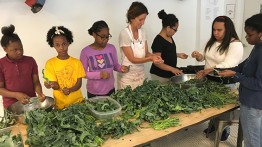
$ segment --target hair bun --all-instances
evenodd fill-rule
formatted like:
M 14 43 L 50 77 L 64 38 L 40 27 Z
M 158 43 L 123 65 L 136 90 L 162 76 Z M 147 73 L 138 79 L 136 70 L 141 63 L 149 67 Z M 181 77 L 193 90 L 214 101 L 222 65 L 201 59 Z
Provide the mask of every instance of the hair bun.
M 163 19 L 167 18 L 168 15 L 167 14 L 164 10 L 164 9 L 160 11 L 159 10 L 158 16 L 159 18 L 163 20 Z
M 1 31 L 3 35 L 9 36 L 13 34 L 15 29 L 14 25 L 11 24 L 10 26 L 6 26 L 2 27 Z

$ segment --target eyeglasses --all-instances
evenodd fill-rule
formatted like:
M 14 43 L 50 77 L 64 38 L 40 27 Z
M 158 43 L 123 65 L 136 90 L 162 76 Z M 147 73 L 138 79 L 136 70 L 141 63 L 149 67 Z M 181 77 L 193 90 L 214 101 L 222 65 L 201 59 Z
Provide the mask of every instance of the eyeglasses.
M 102 36 L 97 33 L 95 34 L 98 36 L 104 41 L 104 40 L 108 40 L 112 38 L 112 35 L 110 34 L 107 36 Z
M 176 33 L 177 31 L 177 29 L 172 27 L 169 28 L 173 29 Z

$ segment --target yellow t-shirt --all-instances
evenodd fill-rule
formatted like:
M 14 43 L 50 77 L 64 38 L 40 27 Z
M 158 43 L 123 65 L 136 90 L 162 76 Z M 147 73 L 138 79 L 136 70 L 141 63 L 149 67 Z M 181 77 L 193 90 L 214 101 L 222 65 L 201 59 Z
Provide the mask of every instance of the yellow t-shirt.
M 65 60 L 61 60 L 56 57 L 50 59 L 46 62 L 45 69 L 45 76 L 49 81 L 53 81 L 58 82 L 59 85 L 61 89 L 65 88 L 65 87 L 69 88 L 73 87 L 76 83 L 78 78 L 82 78 L 85 77 L 85 72 L 83 67 L 81 61 L 75 58 L 71 57 Z M 60 90 L 54 90 L 53 93 L 55 100 L 55 104 L 58 109 L 62 109 L 74 103 L 80 102 L 83 101 L 83 96 L 80 88 L 76 91 L 72 92 L 68 95 L 64 95 L 62 91 Z

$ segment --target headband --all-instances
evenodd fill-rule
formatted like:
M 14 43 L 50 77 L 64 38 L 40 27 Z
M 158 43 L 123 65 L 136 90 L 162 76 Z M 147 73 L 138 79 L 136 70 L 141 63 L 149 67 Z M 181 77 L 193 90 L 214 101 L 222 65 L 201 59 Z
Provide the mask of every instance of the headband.
M 59 29 L 58 26 L 56 26 L 55 31 L 55 33 L 50 37 L 53 38 L 55 34 L 58 35 L 65 34 L 63 30 Z

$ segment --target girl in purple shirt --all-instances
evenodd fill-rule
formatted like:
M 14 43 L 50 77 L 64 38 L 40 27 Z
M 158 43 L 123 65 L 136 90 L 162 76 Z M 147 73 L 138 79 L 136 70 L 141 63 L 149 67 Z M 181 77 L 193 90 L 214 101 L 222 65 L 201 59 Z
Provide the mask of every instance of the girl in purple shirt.
M 124 72 L 124 73 L 128 72 L 128 68 L 125 66 L 121 66 L 118 62 L 117 56 L 116 49 L 114 45 L 108 43 L 108 40 L 112 37 L 110 33 L 109 32 L 109 28 L 106 22 L 102 20 L 94 23 L 90 29 L 88 31 L 90 35 L 94 37 L 95 41 L 91 44 L 82 49 L 80 57 L 80 59 L 84 67 L 86 74 L 87 82 L 87 86 L 86 84 L 88 98 L 105 95 L 108 96 L 112 94 L 115 90 L 114 85 L 114 78 L 113 71 Z

